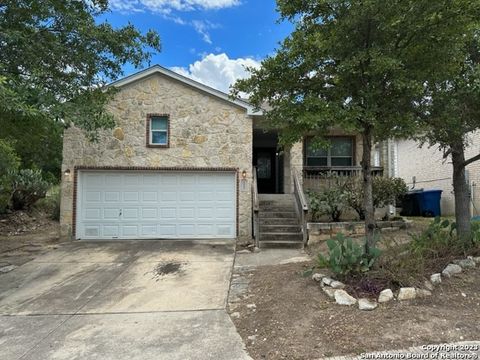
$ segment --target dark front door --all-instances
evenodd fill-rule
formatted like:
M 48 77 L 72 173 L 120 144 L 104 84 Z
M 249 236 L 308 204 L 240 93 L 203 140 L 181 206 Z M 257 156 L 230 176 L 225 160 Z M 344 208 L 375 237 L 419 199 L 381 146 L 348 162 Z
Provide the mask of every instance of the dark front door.
M 257 174 L 258 192 L 261 193 L 271 194 L 276 193 L 276 148 L 260 148 L 254 150 L 254 157 L 253 161 L 257 169 Z

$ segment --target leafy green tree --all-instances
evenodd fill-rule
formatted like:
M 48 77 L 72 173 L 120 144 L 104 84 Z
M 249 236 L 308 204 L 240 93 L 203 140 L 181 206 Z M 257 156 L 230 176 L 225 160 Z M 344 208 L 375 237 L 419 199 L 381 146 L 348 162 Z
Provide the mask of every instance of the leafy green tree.
M 0 139 L 0 214 L 4 213 L 10 204 L 12 192 L 12 185 L 13 175 L 18 169 L 20 164 L 20 160 L 15 151 L 11 143 L 4 140 Z
M 480 153 L 468 159 L 465 154 L 466 148 L 472 145 L 474 133 L 480 130 L 480 42 L 478 30 L 478 23 L 470 32 L 466 33 L 458 52 L 462 58 L 456 71 L 448 80 L 439 82 L 431 82 L 426 85 L 425 108 L 428 109 L 420 114 L 421 125 L 425 127 L 419 139 L 432 145 L 438 145 L 445 158 L 451 157 L 453 172 L 453 183 L 455 203 L 455 211 L 457 232 L 461 239 L 471 239 L 470 202 L 470 196 L 465 171 L 467 166 L 480 159 Z
M 233 93 L 244 92 L 250 94 L 250 102 L 259 107 L 267 101 L 271 109 L 266 112 L 266 120 L 281 131 L 281 143 L 288 145 L 300 140 L 306 135 L 315 135 L 320 145 L 325 143 L 324 137 L 333 126 L 361 134 L 363 147 L 362 161 L 366 236 L 366 253 L 375 242 L 374 231 L 375 225 L 372 189 L 371 151 L 374 140 L 380 141 L 390 137 L 415 133 L 418 125 L 416 121 L 424 95 L 424 83 L 429 79 L 446 75 L 458 60 L 458 41 L 479 15 L 479 1 L 471 0 L 366 0 L 358 1 L 336 0 L 276 0 L 282 18 L 293 22 L 295 29 L 281 44 L 275 55 L 265 59 L 259 69 L 250 69 L 252 76 L 235 84 Z
M 36 117 L 26 117 L 16 118 L 5 116 L 0 119 L 0 129 L 1 127 L 0 139 L 9 140 L 21 160 L 21 168 L 37 169 L 41 170 L 44 177 L 52 183 L 57 183 L 60 179 L 60 171 L 62 159 L 63 133 L 64 127 L 62 123 L 47 118 L 41 121 Z
M 7 116 L 17 119 L 25 117 L 36 117 L 39 122 L 46 119 L 61 121 L 68 125 L 73 123 L 93 134 L 97 128 L 113 127 L 113 118 L 105 111 L 104 106 L 114 90 L 105 88 L 105 83 L 121 76 L 123 66 L 128 63 L 139 67 L 150 59 L 153 51 L 160 51 L 160 40 L 158 34 L 151 30 L 144 34 L 140 33 L 132 24 L 116 29 L 106 21 L 99 21 L 99 17 L 108 12 L 108 0 L 0 0 L 0 118 Z

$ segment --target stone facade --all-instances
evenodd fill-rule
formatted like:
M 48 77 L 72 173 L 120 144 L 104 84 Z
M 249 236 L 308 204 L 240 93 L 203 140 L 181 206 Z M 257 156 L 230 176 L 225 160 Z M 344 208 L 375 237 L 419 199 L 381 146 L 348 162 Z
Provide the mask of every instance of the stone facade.
M 101 131 L 98 142 L 93 143 L 88 141 L 80 129 L 73 127 L 65 131 L 62 171 L 70 170 L 70 175 L 65 175 L 62 184 L 61 221 L 62 238 L 72 238 L 74 186 L 74 166 L 101 167 L 152 167 L 207 168 L 218 167 L 238 168 L 239 175 L 246 170 L 248 183 L 239 193 L 239 238 L 246 239 L 251 238 L 251 189 L 252 167 L 252 120 L 247 114 L 246 110 L 228 102 L 193 88 L 161 74 L 155 74 L 123 86 L 109 105 L 108 110 L 115 116 L 116 128 L 108 131 Z M 146 118 L 149 113 L 166 114 L 170 115 L 170 148 L 150 148 L 146 146 Z

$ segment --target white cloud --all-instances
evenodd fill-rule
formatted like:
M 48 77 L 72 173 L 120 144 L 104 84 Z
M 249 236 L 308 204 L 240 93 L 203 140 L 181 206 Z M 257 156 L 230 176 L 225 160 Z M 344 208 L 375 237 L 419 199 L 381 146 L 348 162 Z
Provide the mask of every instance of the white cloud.
M 124 12 L 131 12 L 148 11 L 166 14 L 170 13 L 172 10 L 183 11 L 202 10 L 219 9 L 232 7 L 240 4 L 240 0 L 110 0 L 110 6 L 112 10 Z
M 245 67 L 251 67 L 258 68 L 261 63 L 252 58 L 245 58 L 231 59 L 224 53 L 216 55 L 212 54 L 206 55 L 203 59 L 192 64 L 187 69 L 183 67 L 174 67 L 170 69 L 173 71 L 221 91 L 229 93 L 230 86 L 234 84 L 236 80 L 245 78 L 249 76 L 249 74 L 245 69 Z
M 197 33 L 199 33 L 204 41 L 209 44 L 212 44 L 212 41 L 209 32 L 210 29 L 214 29 L 219 28 L 219 24 L 214 24 L 208 21 L 197 20 L 193 20 L 192 23 L 191 23 Z

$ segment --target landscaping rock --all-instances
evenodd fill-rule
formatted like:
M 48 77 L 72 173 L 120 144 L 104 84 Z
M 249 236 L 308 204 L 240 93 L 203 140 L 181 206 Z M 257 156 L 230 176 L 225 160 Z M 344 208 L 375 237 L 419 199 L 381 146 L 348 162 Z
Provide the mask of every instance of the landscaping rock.
M 240 313 L 238 312 L 234 312 L 230 314 L 231 318 L 236 318 L 236 319 L 240 318 Z
M 330 287 L 334 289 L 343 289 L 345 288 L 345 284 L 341 283 L 343 282 L 337 281 L 333 281 L 330 283 Z
M 0 267 L 0 273 L 7 273 L 11 271 L 12 271 L 18 267 L 14 265 L 8 265 L 6 266 Z
M 370 301 L 369 299 L 363 298 L 358 300 L 358 305 L 360 310 L 369 311 L 376 309 L 378 305 L 375 301 Z
M 334 296 L 337 304 L 342 305 L 350 306 L 356 304 L 357 300 L 353 297 L 348 294 L 345 290 L 335 290 Z
M 324 277 L 326 277 L 326 275 L 320 273 L 316 273 L 312 275 L 312 280 L 316 281 L 317 282 L 321 282 Z
M 422 289 L 416 289 L 415 291 L 417 299 L 418 298 L 423 298 L 428 297 L 432 295 L 432 292 L 428 290 Z
M 378 302 L 381 303 L 385 303 L 391 301 L 394 297 L 394 295 L 391 289 L 386 289 L 382 291 L 381 291 L 379 295 Z
M 458 260 L 453 261 L 455 262 L 453 263 L 458 265 L 463 269 L 472 268 L 476 267 L 476 263 L 473 259 L 469 258 L 466 259 Z
M 434 285 L 440 284 L 442 282 L 441 275 L 440 273 L 434 273 L 436 274 L 432 274 L 430 278 L 431 283 Z
M 462 272 L 462 267 L 456 264 L 450 264 L 442 271 L 442 275 L 443 275 L 449 278 L 453 276 Z
M 333 299 L 335 298 L 335 293 L 337 290 L 338 289 L 334 289 L 329 287 L 322 287 L 322 289 L 326 295 Z
M 401 288 L 398 295 L 398 300 L 402 301 L 405 300 L 410 300 L 415 299 L 416 295 L 416 291 L 415 288 L 411 287 L 407 287 L 405 288 Z
M 255 342 L 255 341 L 257 337 L 257 335 L 250 335 L 252 336 L 248 336 L 248 340 L 249 340 L 253 342 Z
M 476 264 L 480 264 L 480 257 L 471 257 L 475 262 Z
M 245 306 L 249 309 L 256 309 L 256 305 L 254 304 L 248 304 Z
M 426 280 L 424 283 L 424 286 L 427 290 L 432 291 L 434 290 L 434 286 L 433 285 L 430 281 Z
M 322 280 L 322 284 L 325 285 L 330 286 L 331 284 L 334 280 L 329 277 L 323 277 Z

